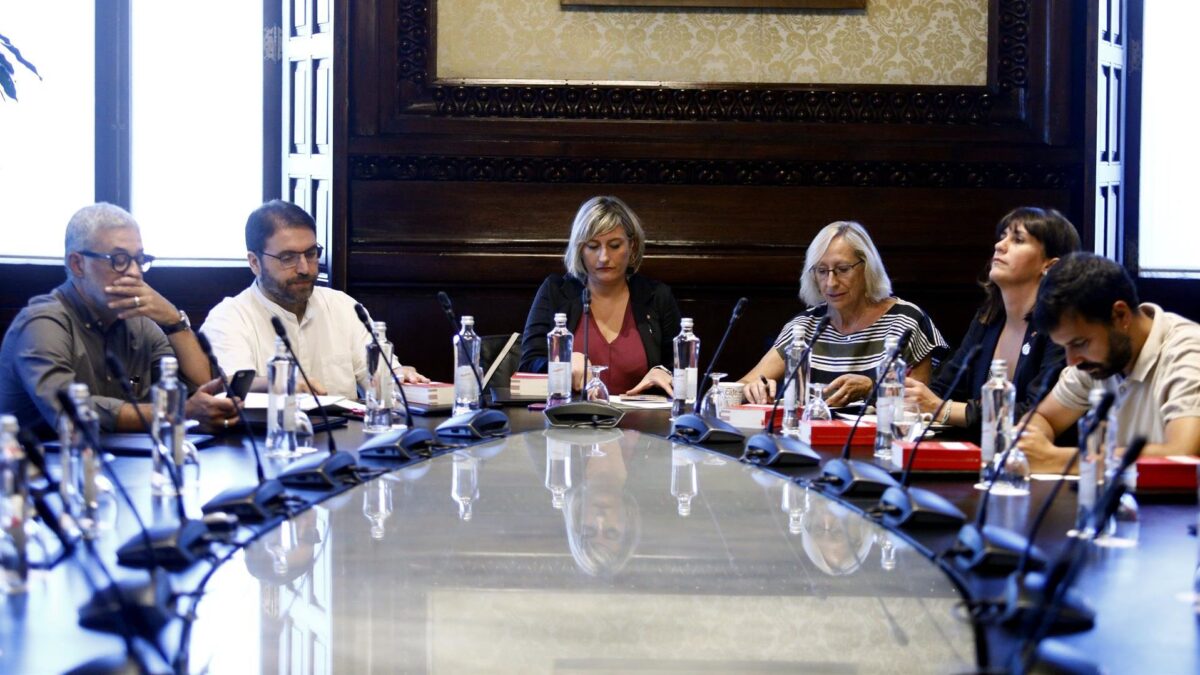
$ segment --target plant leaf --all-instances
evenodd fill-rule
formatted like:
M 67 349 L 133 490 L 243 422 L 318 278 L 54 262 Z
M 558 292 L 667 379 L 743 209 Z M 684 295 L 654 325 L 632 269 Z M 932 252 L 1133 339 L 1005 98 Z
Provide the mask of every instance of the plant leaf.
M 42 79 L 37 70 L 36 66 L 23 57 L 19 49 L 5 36 L 0 33 L 0 43 L 13 54 L 16 60 L 36 75 L 39 79 Z
M 9 75 L 13 74 L 15 70 L 14 66 L 6 59 L 3 53 L 0 53 L 0 72 L 4 72 Z
M 0 98 L 4 98 L 4 94 L 7 94 L 7 97 L 17 101 L 15 87 L 8 73 L 3 70 L 0 70 L 0 90 L 3 90 L 3 94 L 0 93 Z

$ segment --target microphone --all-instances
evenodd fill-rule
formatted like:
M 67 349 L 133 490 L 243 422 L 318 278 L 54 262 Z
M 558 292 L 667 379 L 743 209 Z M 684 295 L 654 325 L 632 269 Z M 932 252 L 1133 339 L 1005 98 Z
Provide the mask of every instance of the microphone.
M 276 477 L 284 486 L 312 490 L 324 490 L 336 488 L 343 483 L 358 484 L 368 476 L 355 465 L 355 458 L 349 453 L 338 451 L 325 406 L 317 395 L 292 347 L 282 320 L 276 316 L 272 316 L 271 323 L 276 334 L 281 340 L 294 361 L 325 422 L 329 449 L 328 455 L 317 454 L 295 461 L 283 469 Z
M 234 397 L 229 397 L 235 407 L 243 432 L 249 440 L 255 462 L 257 483 L 249 486 L 233 487 L 222 491 L 201 507 L 203 514 L 218 512 L 233 514 L 240 522 L 257 523 L 290 513 L 288 502 L 289 498 L 282 483 L 275 479 L 267 480 L 255 435 L 240 404 Z M 213 370 L 225 383 L 229 381 L 215 356 L 208 338 L 201 332 L 196 331 L 195 335 Z
M 399 392 L 405 409 L 406 429 L 381 434 L 363 444 L 358 450 L 360 458 L 396 460 L 409 461 L 414 454 L 427 454 L 429 449 L 433 444 L 433 436 L 428 430 L 414 428 L 413 419 L 402 383 L 389 362 L 386 369 L 389 373 L 395 386 Z M 366 329 L 374 348 L 381 358 L 385 356 L 381 345 L 373 330 L 368 312 L 361 303 L 356 303 L 354 312 Z
M 562 404 L 542 410 L 551 427 L 580 428 L 609 428 L 616 427 L 624 416 L 624 411 L 605 401 L 580 400 Z M 583 313 L 582 318 L 584 371 L 585 387 L 588 375 L 589 345 L 589 321 L 591 298 L 590 290 L 585 283 L 582 292 Z M 586 389 L 580 396 L 586 395 Z
M 786 373 L 783 385 L 777 392 L 770 412 L 767 430 L 756 434 L 749 439 L 743 458 L 755 464 L 776 464 L 781 456 L 786 457 L 791 460 L 790 464 L 798 466 L 814 466 L 820 463 L 821 457 L 807 444 L 789 436 L 775 437 L 775 415 L 784 393 L 799 373 L 799 366 L 790 373 Z M 800 359 L 801 364 L 807 362 L 817 340 L 831 322 L 827 315 L 822 317 L 815 327 L 811 338 Z
M 489 409 L 478 369 L 471 363 L 470 369 L 477 383 L 478 393 L 479 409 L 462 413 L 451 417 L 436 427 L 436 435 L 476 440 L 506 436 L 510 431 L 509 420 L 502 412 Z M 452 336 L 460 330 L 449 296 L 443 291 L 438 291 L 437 298 L 452 329 Z
M 174 457 L 169 457 L 153 432 L 136 399 L 125 370 L 119 360 L 111 351 L 106 356 L 106 363 L 121 385 L 127 402 L 132 406 L 151 443 L 152 451 L 161 454 L 175 490 L 174 498 L 179 526 L 158 526 L 150 529 L 149 541 L 136 536 L 117 550 L 117 564 L 130 567 L 153 567 L 161 565 L 168 569 L 176 570 L 188 567 L 207 551 L 210 543 L 205 539 L 209 529 L 203 522 L 190 520 L 187 516 L 183 498 L 183 489 L 179 469 Z
M 903 527 L 907 525 L 917 527 L 959 527 L 965 522 L 966 516 L 960 509 L 938 494 L 929 490 L 909 487 L 913 468 L 919 450 L 926 436 L 923 432 L 915 443 L 905 464 L 900 484 L 886 489 L 873 513 L 881 515 L 884 523 L 891 527 Z M 951 401 L 950 396 L 983 347 L 977 343 L 971 349 L 956 371 L 941 403 L 934 411 L 932 419 L 938 419 L 943 410 Z
M 813 480 L 835 495 L 844 496 L 878 497 L 890 487 L 897 486 L 897 482 L 886 469 L 872 462 L 849 459 L 853 437 L 867 409 L 876 401 L 882 382 L 877 380 L 850 430 L 839 457 L 826 462 L 822 468 L 822 476 Z M 886 371 L 904 351 L 913 334 L 913 328 L 908 328 L 899 338 L 896 351 L 886 362 L 882 370 Z
M 678 416 L 673 422 L 670 437 L 675 437 L 689 443 L 700 443 L 741 442 L 745 437 L 744 433 L 728 423 L 715 417 L 690 413 Z M 740 316 L 748 299 L 742 296 L 736 303 L 723 336 L 710 361 L 709 367 L 701 380 L 701 388 L 707 382 L 731 332 L 734 324 Z M 704 397 L 701 401 L 697 401 L 697 411 L 703 411 L 703 401 L 708 399 Z
M 59 491 L 59 483 L 53 479 L 46 462 L 43 448 L 36 435 L 26 427 L 19 430 L 17 439 L 30 463 L 41 473 L 45 480 L 45 487 L 35 488 L 31 485 L 29 489 L 29 495 L 34 505 L 37 515 L 52 532 L 62 545 L 61 554 L 55 559 L 39 567 L 51 569 L 73 552 L 76 543 L 62 527 L 59 517 L 55 514 L 46 499 L 46 495 Z
M 986 524 L 987 510 L 992 490 L 996 483 L 994 474 L 979 502 L 974 522 L 964 525 L 957 535 L 955 544 L 942 555 L 957 559 L 965 568 L 984 574 L 1007 574 L 1015 569 L 1028 544 L 1032 563 L 1044 568 L 1046 555 L 1018 533 L 996 526 Z M 1052 390 L 1050 383 L 1056 373 L 1052 370 L 1046 372 L 1039 381 L 1036 396 L 1026 416 L 998 460 L 1002 464 L 1007 458 L 1008 453 L 1017 443 L 1030 422 L 1038 406 Z

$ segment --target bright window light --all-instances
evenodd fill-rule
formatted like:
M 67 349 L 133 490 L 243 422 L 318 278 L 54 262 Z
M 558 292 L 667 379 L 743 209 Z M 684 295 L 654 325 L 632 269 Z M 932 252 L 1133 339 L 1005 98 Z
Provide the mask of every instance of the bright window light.
M 158 0 L 132 0 L 131 211 L 141 226 L 146 249 L 170 263 L 195 265 L 198 261 L 245 260 L 244 227 L 248 214 L 263 201 L 262 160 L 263 149 L 262 4 L 240 0 L 217 0 L 201 3 L 162 2 Z
M 1140 171 L 1138 268 L 1143 276 L 1200 276 L 1196 253 L 1200 248 L 1200 230 L 1194 223 L 1194 159 L 1200 152 L 1200 134 L 1195 133 L 1194 107 L 1191 98 L 1190 73 L 1193 67 L 1194 28 L 1200 20 L 1200 2 L 1147 2 L 1144 9 L 1143 72 L 1141 147 Z
M 94 201 L 94 23 L 93 2 L 75 2 L 65 11 L 62 3 L 42 2 L 0 2 L 0 32 L 10 38 L 26 58 L 38 68 L 42 81 L 15 62 L 14 79 L 19 100 L 0 101 L 0 258 L 44 258 L 56 262 L 62 261 L 65 226 L 75 210 Z

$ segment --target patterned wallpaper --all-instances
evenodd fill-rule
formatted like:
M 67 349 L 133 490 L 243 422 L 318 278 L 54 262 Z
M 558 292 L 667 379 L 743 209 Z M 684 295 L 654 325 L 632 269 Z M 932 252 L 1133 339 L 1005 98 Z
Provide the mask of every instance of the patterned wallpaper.
M 869 0 L 867 11 L 824 11 L 607 9 L 563 10 L 557 0 L 437 0 L 437 77 L 446 79 L 563 80 L 618 82 L 729 82 L 984 85 L 987 73 L 987 0 Z

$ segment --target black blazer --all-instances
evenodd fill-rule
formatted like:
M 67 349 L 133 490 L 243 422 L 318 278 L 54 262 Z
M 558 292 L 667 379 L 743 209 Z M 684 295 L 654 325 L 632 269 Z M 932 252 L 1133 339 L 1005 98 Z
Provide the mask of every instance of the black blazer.
M 549 275 L 538 290 L 528 315 L 521 343 L 520 372 L 548 372 L 547 334 L 554 328 L 553 315 L 559 312 L 567 313 L 567 328 L 573 331 L 582 316 L 582 298 L 583 284 L 571 275 Z M 669 370 L 673 369 L 673 339 L 680 329 L 680 313 L 675 299 L 669 286 L 635 274 L 628 279 L 632 309 L 650 369 L 660 364 Z M 582 351 L 582 345 L 577 342 L 577 347 Z
M 981 427 L 980 391 L 990 374 L 990 364 L 1000 335 L 1004 326 L 1006 317 L 1003 310 L 990 324 L 981 324 L 979 311 L 973 318 L 967 333 L 958 349 L 951 358 L 942 365 L 930 388 L 940 397 L 967 403 L 966 418 L 969 429 L 977 433 Z M 1047 386 L 1052 388 L 1065 364 L 1065 355 L 1063 349 L 1051 341 L 1048 335 L 1037 332 L 1030 323 L 1027 327 L 1015 372 L 1014 384 L 1017 402 L 1016 420 L 1037 402 L 1038 386 L 1044 377 L 1050 378 Z M 962 361 L 976 343 L 982 347 L 953 393 L 947 390 Z

